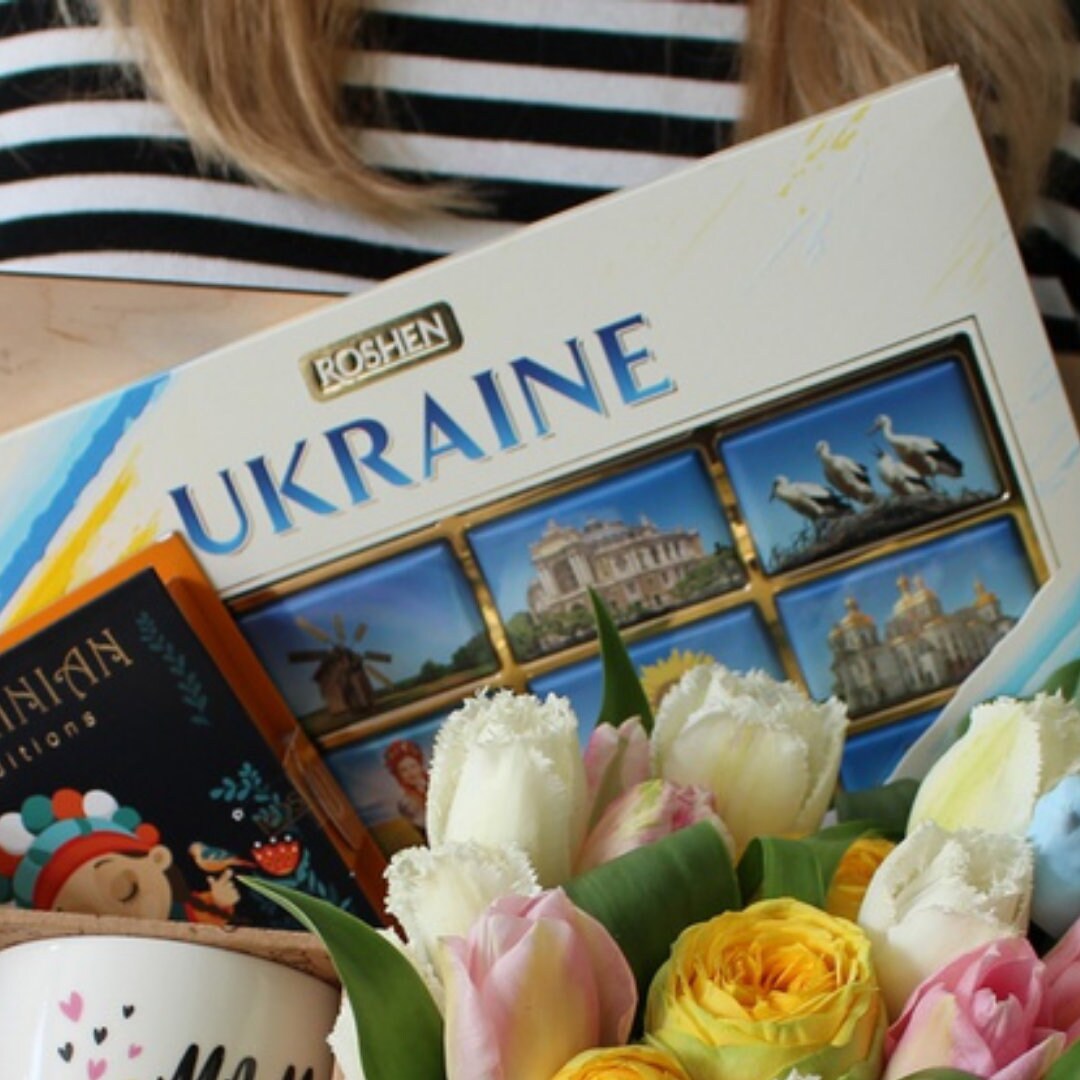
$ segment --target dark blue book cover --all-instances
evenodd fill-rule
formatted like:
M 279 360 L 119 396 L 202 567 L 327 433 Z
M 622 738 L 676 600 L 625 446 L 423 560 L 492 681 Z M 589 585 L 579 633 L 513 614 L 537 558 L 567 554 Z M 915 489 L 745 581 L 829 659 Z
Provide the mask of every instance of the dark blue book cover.
M 375 922 L 378 898 L 365 895 L 347 856 L 330 840 L 312 803 L 290 779 L 269 739 L 296 754 L 295 733 L 262 730 L 153 566 L 148 564 L 0 653 L 0 901 L 26 908 L 270 927 L 294 926 L 279 908 L 237 883 L 246 874 L 297 887 Z M 228 648 L 239 646 L 225 627 Z

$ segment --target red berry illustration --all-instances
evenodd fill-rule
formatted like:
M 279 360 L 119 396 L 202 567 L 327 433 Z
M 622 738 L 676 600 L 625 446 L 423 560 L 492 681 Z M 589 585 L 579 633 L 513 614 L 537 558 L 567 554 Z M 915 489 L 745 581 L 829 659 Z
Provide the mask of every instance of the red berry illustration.
M 290 834 L 284 834 L 280 837 L 271 837 L 264 841 L 257 841 L 252 845 L 251 854 L 259 868 L 265 873 L 271 876 L 280 877 L 291 875 L 298 867 L 302 852 L 300 842 Z

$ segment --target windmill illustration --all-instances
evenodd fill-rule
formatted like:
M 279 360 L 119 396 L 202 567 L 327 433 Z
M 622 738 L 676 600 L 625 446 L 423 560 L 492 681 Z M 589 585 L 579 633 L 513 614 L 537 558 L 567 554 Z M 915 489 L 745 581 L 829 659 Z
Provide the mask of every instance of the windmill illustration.
M 303 617 L 296 617 L 296 624 L 309 635 L 326 646 L 322 648 L 291 651 L 287 657 L 295 663 L 319 663 L 312 677 L 318 685 L 327 708 L 331 716 L 350 715 L 366 715 L 373 711 L 375 702 L 375 683 L 389 687 L 394 682 L 374 665 L 392 662 L 392 654 L 357 648 L 368 630 L 365 623 L 357 624 L 351 636 L 347 635 L 344 621 L 340 615 L 334 614 L 332 634 Z

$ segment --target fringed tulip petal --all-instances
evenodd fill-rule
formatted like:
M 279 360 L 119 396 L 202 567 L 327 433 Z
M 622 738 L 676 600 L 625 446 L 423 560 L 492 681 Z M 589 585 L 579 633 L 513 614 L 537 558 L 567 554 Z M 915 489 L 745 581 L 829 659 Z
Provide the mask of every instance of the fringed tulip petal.
M 565 699 L 550 696 L 543 702 L 534 697 L 501 691 L 472 698 L 447 719 L 437 737 L 428 792 L 428 834 L 434 848 L 448 841 L 476 841 L 490 846 L 517 845 L 526 853 L 542 885 L 558 884 L 567 878 L 584 835 L 587 810 L 585 771 L 579 744 L 577 720 Z
M 815 703 L 791 683 L 778 682 L 760 671 L 740 676 L 719 665 L 692 668 L 664 697 L 657 715 L 653 736 L 655 769 L 662 777 L 681 783 L 705 786 L 714 793 L 719 814 L 731 830 L 740 851 L 757 835 L 807 833 L 819 826 L 836 783 L 847 724 L 846 711 L 839 701 Z
M 463 936 L 494 899 L 509 894 L 532 896 L 540 891 L 536 876 L 525 854 L 516 846 L 494 847 L 469 842 L 445 844 L 435 849 L 412 847 L 396 852 L 387 868 L 387 911 L 397 920 L 405 934 L 410 948 L 429 970 L 435 966 L 437 939 L 446 936 Z
M 951 831 L 966 827 L 1025 836 L 1037 801 L 1067 773 L 1080 769 L 1080 708 L 1058 695 L 1040 694 L 1028 702 L 1004 697 L 973 708 L 969 728 L 934 764 L 920 786 L 909 818 L 909 831 L 928 819 Z
M 1018 838 L 970 829 L 951 834 L 927 821 L 887 856 L 870 882 L 857 919 L 872 941 L 874 963 L 891 1015 L 896 1017 L 917 985 L 955 957 L 985 942 L 1024 934 L 1027 927 L 1032 881 L 1032 858 L 1027 844 Z

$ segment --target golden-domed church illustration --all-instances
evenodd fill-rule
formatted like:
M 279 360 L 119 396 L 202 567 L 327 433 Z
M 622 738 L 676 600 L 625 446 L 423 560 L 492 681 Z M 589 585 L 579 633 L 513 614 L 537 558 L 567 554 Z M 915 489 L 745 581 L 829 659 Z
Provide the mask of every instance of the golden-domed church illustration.
M 960 682 L 981 661 L 1017 621 L 1003 612 L 998 597 L 976 579 L 972 604 L 946 613 L 938 596 L 921 577 L 901 577 L 896 581 L 899 595 L 886 622 L 882 641 L 875 620 L 860 608 L 854 596 L 845 598 L 847 613 L 829 631 L 829 645 L 832 652 L 833 692 L 847 703 L 850 714 L 854 716 Z

